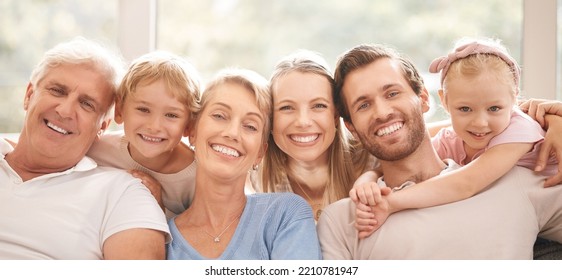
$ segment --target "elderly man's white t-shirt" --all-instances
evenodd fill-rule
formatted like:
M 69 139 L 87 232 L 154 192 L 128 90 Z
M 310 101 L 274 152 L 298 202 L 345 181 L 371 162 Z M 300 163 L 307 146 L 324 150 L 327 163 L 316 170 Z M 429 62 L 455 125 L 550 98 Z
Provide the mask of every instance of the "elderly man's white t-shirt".
M 143 186 L 139 180 L 122 170 L 106 167 L 98 167 L 92 159 L 85 157 L 74 167 L 63 172 L 45 175 L 23 182 L 3 157 L 13 149 L 9 143 L 0 138 L 0 214 L 0 259 L 103 259 L 102 250 L 104 241 L 113 234 L 127 229 L 144 228 L 165 232 L 169 241 L 169 231 L 164 214 L 147 188 Z

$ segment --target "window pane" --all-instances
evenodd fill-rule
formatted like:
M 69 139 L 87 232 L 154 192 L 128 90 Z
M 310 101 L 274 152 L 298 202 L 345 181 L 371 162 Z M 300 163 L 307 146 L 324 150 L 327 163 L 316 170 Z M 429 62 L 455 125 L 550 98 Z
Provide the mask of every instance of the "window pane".
M 375 1 L 365 0 L 326 0 L 322 1 L 306 0 L 265 1 L 259 0 L 221 0 L 207 1 L 185 0 L 158 0 L 157 47 L 175 52 L 190 58 L 204 78 L 208 78 L 219 69 L 226 66 L 238 66 L 253 69 L 268 78 L 277 60 L 293 51 L 303 48 L 317 51 L 323 55 L 333 67 L 338 56 L 347 49 L 362 43 L 384 43 L 392 46 L 411 57 L 422 72 L 426 72 L 431 60 L 449 50 L 455 40 L 463 36 L 483 36 L 499 38 L 510 50 L 513 56 L 520 61 L 520 45 L 522 41 L 522 26 L 523 0 L 484 0 L 462 1 L 438 0 L 379 0 Z M 434 97 L 438 86 L 438 76 L 424 74 L 430 91 Z M 434 104 L 434 117 L 427 120 L 442 119 L 445 115 Z
M 68 40 L 76 36 L 82 36 L 90 39 L 99 40 L 113 46 L 117 46 L 117 15 L 118 1 L 60 0 L 1 0 L 0 5 L 0 56 L 0 106 L 0 132 L 20 132 L 24 115 L 22 103 L 29 77 L 33 68 L 45 51 L 52 47 L 57 43 Z

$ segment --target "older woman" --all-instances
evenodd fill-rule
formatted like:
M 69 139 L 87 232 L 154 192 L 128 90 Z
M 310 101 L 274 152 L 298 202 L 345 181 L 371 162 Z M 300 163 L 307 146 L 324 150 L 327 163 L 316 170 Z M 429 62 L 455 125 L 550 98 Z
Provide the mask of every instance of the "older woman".
M 168 222 L 174 240 L 167 246 L 167 259 L 321 259 L 321 254 L 311 209 L 304 199 L 294 194 L 258 194 L 246 195 L 244 191 L 248 171 L 257 168 L 266 150 L 270 124 L 271 100 L 266 80 L 253 71 L 238 69 L 230 69 L 220 73 L 206 88 L 201 101 L 201 110 L 198 114 L 195 128 L 190 137 L 190 142 L 194 146 L 197 165 L 195 197 L 190 208 Z

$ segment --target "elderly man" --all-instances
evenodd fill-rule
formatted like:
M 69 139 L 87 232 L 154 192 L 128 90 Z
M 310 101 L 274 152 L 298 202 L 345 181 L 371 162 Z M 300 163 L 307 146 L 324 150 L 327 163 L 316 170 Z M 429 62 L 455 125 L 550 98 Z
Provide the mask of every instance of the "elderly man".
M 533 245 L 538 235 L 562 242 L 562 188 L 558 186 L 547 188 L 542 187 L 544 177 L 536 176 L 531 170 L 515 166 L 509 173 L 479 194 L 469 199 L 441 206 L 399 212 L 390 216 L 382 227 L 370 236 L 360 240 L 354 227 L 355 219 L 355 204 L 349 199 L 343 199 L 327 207 L 318 221 L 318 234 L 325 259 L 531 259 L 533 255 Z M 361 45 L 346 52 L 338 62 L 335 75 L 336 85 L 336 100 L 347 126 L 369 151 L 380 160 L 386 186 L 393 188 L 401 186 L 408 182 L 419 182 L 459 167 L 454 162 L 440 160 L 431 144 L 429 135 L 424 124 L 423 115 L 429 108 L 428 93 L 418 72 L 412 63 L 391 49 L 375 45 Z M 376 133 L 383 130 L 387 133 Z
M 84 156 L 92 144 L 108 125 L 121 65 L 112 53 L 94 42 L 79 38 L 59 45 L 48 51 L 33 72 L 24 97 L 25 122 L 17 144 L 0 139 L 1 158 L 0 163 L 0 229 L 0 259 L 162 259 L 165 255 L 165 243 L 170 234 L 163 213 L 146 187 L 125 171 L 97 166 L 94 160 Z

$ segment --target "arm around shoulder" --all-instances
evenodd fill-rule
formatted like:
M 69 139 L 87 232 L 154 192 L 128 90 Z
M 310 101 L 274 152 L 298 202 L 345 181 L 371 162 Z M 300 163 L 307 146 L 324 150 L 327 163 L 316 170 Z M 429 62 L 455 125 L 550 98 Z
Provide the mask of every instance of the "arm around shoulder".
M 430 207 L 449 203 L 465 199 L 470 197 L 480 192 L 490 184 L 505 174 L 512 168 L 523 155 L 531 149 L 533 144 L 529 143 L 505 143 L 491 148 L 476 159 L 461 168 L 431 178 L 427 180 L 409 187 L 393 194 L 390 201 L 391 213 L 407 209 Z

